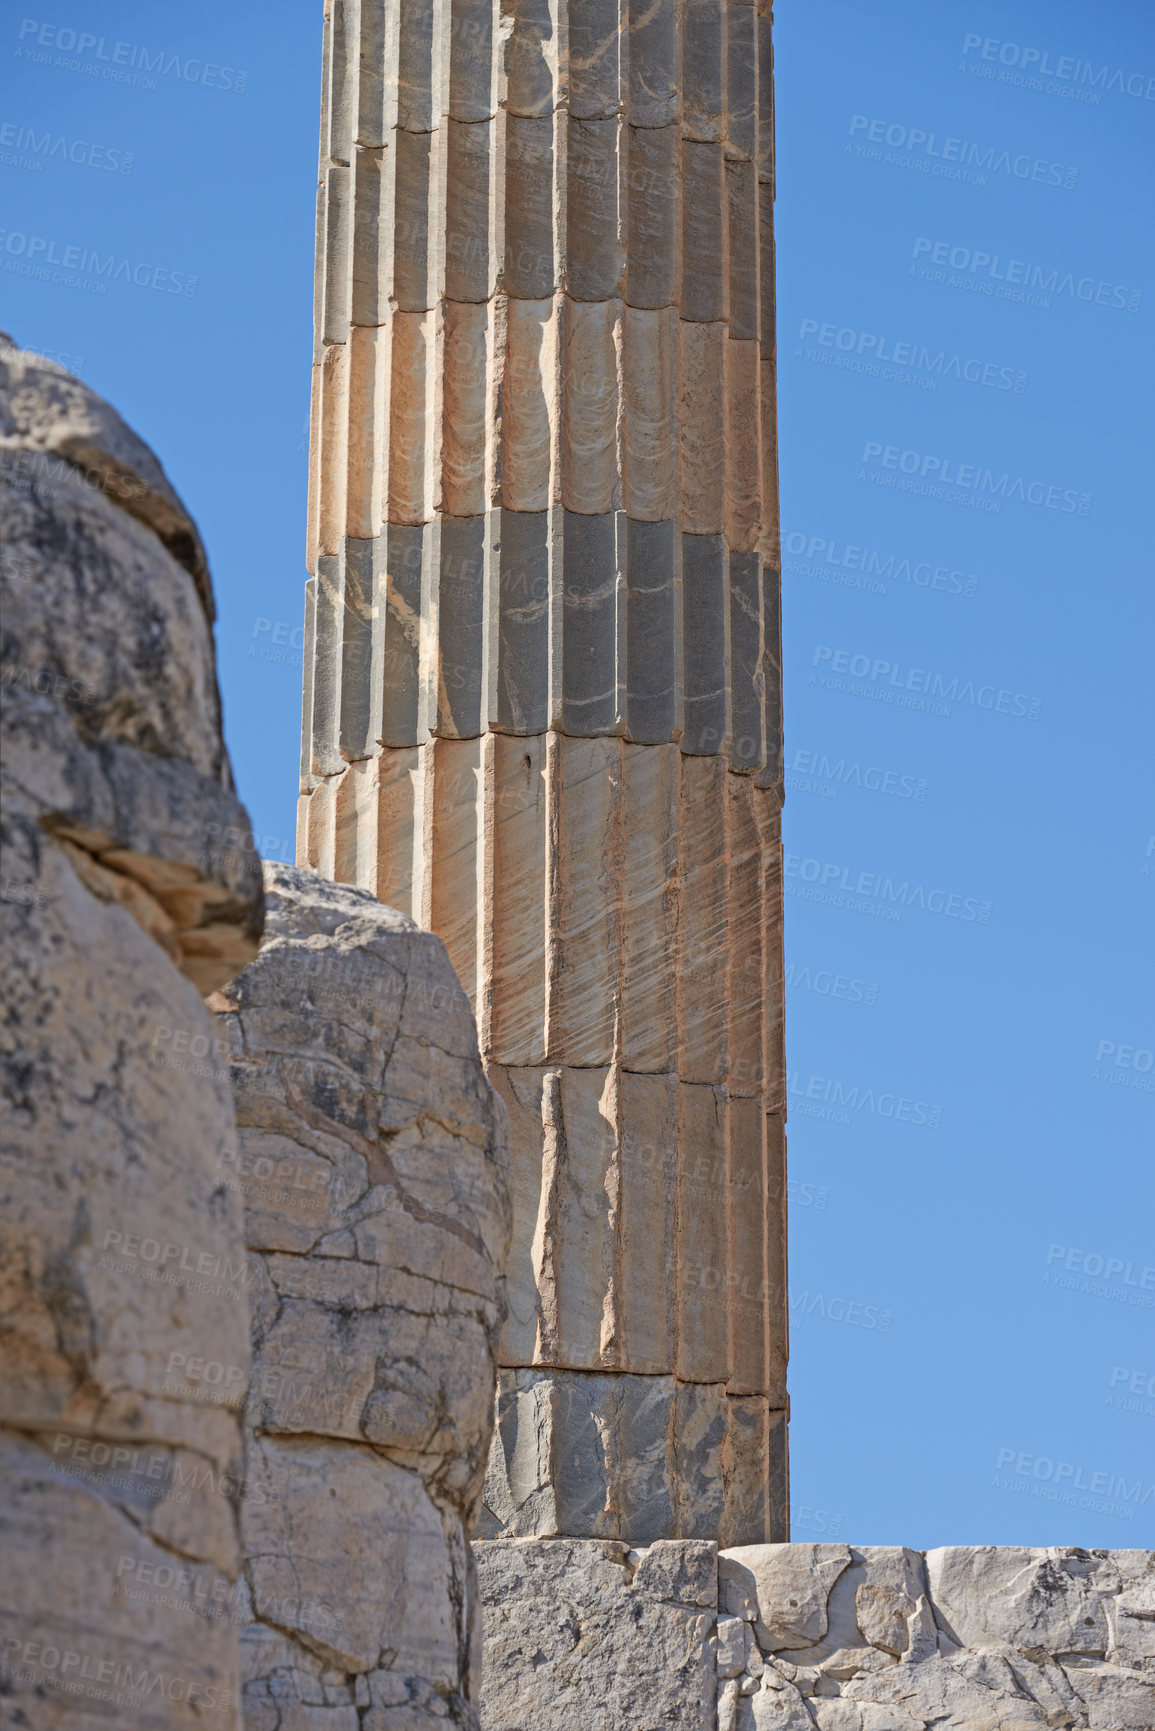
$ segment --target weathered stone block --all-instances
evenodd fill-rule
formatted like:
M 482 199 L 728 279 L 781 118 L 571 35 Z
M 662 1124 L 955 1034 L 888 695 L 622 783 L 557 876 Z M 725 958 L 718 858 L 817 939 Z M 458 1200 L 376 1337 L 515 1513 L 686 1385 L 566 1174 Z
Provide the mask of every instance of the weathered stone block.
M 529 735 L 543 733 L 549 722 L 550 684 L 550 599 L 556 588 L 555 567 L 560 568 L 560 514 L 550 511 L 530 512 L 505 509 L 492 518 L 487 545 L 492 568 L 487 588 L 496 612 L 496 645 L 489 657 L 489 725 L 500 732 Z
M 625 182 L 627 266 L 625 297 L 631 307 L 655 309 L 672 305 L 677 298 L 680 259 L 678 211 L 681 158 L 681 133 L 676 125 L 651 126 L 643 122 L 629 126 L 626 138 L 627 157 Z
M 269 930 L 258 959 L 214 999 L 228 1043 L 240 1131 L 238 1160 L 252 1272 L 253 1381 L 247 1408 L 247 1467 L 241 1514 L 249 1627 L 244 1644 L 244 1695 L 250 1723 L 263 1724 L 270 1709 L 307 1725 L 314 1708 L 380 1707 L 379 1725 L 407 1702 L 464 1727 L 474 1723 L 470 1669 L 477 1610 L 465 1533 L 480 1493 L 492 1421 L 493 1364 L 508 1227 L 505 1113 L 483 1077 L 470 1010 L 441 942 L 368 895 L 286 867 L 268 867 Z M 436 750 L 451 757 L 480 750 L 480 741 L 438 741 Z
M 613 730 L 617 714 L 618 528 L 615 514 L 585 515 L 567 511 L 563 515 L 563 551 L 565 580 L 562 627 L 562 725 L 565 733 L 576 736 L 604 735 Z
M 613 1058 L 615 988 L 618 977 L 619 922 L 617 918 L 615 872 L 621 791 L 621 751 L 616 738 L 577 739 L 553 734 L 549 772 L 555 814 L 551 820 L 561 839 L 551 890 L 555 899 L 548 964 L 547 1049 L 548 1059 L 586 1067 L 607 1065 Z
M 454 301 L 487 302 L 495 291 L 498 261 L 493 236 L 495 185 L 497 171 L 497 122 L 463 124 L 451 119 L 447 123 L 445 246 L 445 294 Z
M 719 415 L 719 405 L 725 403 L 725 372 L 726 328 L 724 324 L 693 322 L 684 318 L 679 321 L 679 393 L 681 489 L 681 519 L 684 532 L 705 536 L 721 535 L 725 525 L 727 452 L 724 415 Z
M 526 513 L 544 511 L 550 503 L 557 415 L 557 379 L 559 364 L 559 305 L 554 298 L 540 300 L 511 298 L 505 309 L 505 354 L 502 393 L 500 476 L 502 503 L 510 510 Z
M 491 1057 L 499 1065 L 541 1065 L 545 1059 L 547 854 L 546 744 L 543 736 L 529 738 L 494 735 L 493 918 Z M 543 910 L 541 919 L 532 918 L 532 910 Z
M 677 747 L 630 745 L 622 750 L 624 845 L 622 850 L 620 895 L 623 954 L 620 1025 L 623 1067 L 632 1072 L 673 1072 L 676 1063 L 675 968 L 678 904 L 677 842 L 681 763 Z M 653 659 L 660 673 L 660 656 L 656 651 Z
M 484 588 L 486 524 L 484 513 L 464 518 L 443 517 L 437 526 L 436 597 L 438 628 L 431 725 L 437 735 L 471 738 L 483 732 L 481 666 L 477 646 L 485 625 Z
M 621 105 L 621 79 L 625 48 L 621 27 L 619 0 L 587 0 L 581 7 L 570 7 L 568 14 L 568 105 L 571 115 L 587 118 L 614 114 Z
M 479 1537 L 528 1536 L 630 1537 L 644 1544 L 696 1525 L 702 1537 L 748 1535 L 762 1541 L 768 1533 L 784 1530 L 785 1511 L 775 1499 L 772 1476 L 782 1465 L 773 1440 L 783 1415 L 769 1412 L 764 1399 L 730 1399 L 721 1385 L 679 1383 L 669 1376 L 577 1372 L 544 1368 L 500 1371 L 494 1444 L 487 1472 Z
M 628 113 L 637 126 L 657 128 L 672 124 L 681 117 L 678 0 L 629 0 L 627 30 L 628 83 L 626 89 Z
M 559 8 L 555 0 L 524 0 L 509 16 L 509 28 L 504 47 L 504 102 L 509 114 L 541 118 L 552 113 L 559 70 Z
M 656 1544 L 641 1552 L 608 1542 L 558 1540 L 548 1544 L 522 1540 L 477 1545 L 480 1588 L 487 1612 L 481 1724 L 489 1731 L 511 1731 L 533 1723 L 544 1731 L 567 1731 L 578 1722 L 596 1731 L 615 1731 L 626 1725 L 645 1731 L 673 1725 L 688 1731 L 714 1731 L 716 1662 L 711 1647 L 715 1587 L 713 1549 L 709 1546 Z
M 682 200 L 682 261 L 679 309 L 683 320 L 707 323 L 727 318 L 726 200 L 724 186 L 724 166 L 721 144 L 686 140 L 682 144 Z
M 211 1711 L 226 1728 L 238 1725 L 236 1639 L 232 1623 L 205 1629 L 196 1600 L 228 1598 L 238 1565 L 235 1495 L 241 1468 L 239 1408 L 248 1375 L 245 1262 L 238 1204 L 225 1182 L 237 1139 L 212 1023 L 200 996 L 254 954 L 262 919 L 259 867 L 221 739 L 207 572 L 195 528 L 152 454 L 87 386 L 5 342 L 0 347 L 0 481 L 5 497 L 3 728 L 0 811 L 5 883 L 0 919 L 5 1004 L 0 1060 L 6 1143 L 0 1158 L 0 1262 L 5 1266 L 5 1326 L 0 1344 L 0 1597 L 5 1703 L 20 1724 L 87 1727 L 96 1681 L 120 1692 L 125 1713 L 144 1726 L 185 1726 Z M 192 1366 L 213 1365 L 223 1399 Z
M 615 300 L 581 302 L 566 296 L 562 304 L 562 359 L 563 381 L 560 432 L 560 477 L 562 502 L 571 512 L 596 515 L 615 509 L 621 501 L 618 447 L 621 404 L 618 359 L 622 340 L 622 303 Z
M 470 518 L 484 513 L 487 503 L 488 418 L 491 356 L 495 335 L 492 312 L 488 304 L 466 304 L 450 301 L 444 306 L 443 343 L 442 455 L 438 507 L 447 517 Z
M 553 186 L 556 118 L 524 118 L 510 114 L 506 120 L 504 200 L 505 217 L 504 290 L 515 298 L 535 300 L 550 296 L 557 286 L 553 221 Z
M 678 408 L 677 397 L 678 325 L 675 307 L 643 312 L 626 306 L 623 325 L 624 384 L 623 425 L 626 450 L 623 498 L 631 525 L 668 519 L 671 532 L 678 505 Z M 671 738 L 674 720 L 672 713 L 662 737 Z
M 618 118 L 577 119 L 571 111 L 567 131 L 566 158 L 566 244 L 565 285 L 568 293 L 579 301 L 601 301 L 620 293 L 625 262 L 621 219 L 622 123 Z

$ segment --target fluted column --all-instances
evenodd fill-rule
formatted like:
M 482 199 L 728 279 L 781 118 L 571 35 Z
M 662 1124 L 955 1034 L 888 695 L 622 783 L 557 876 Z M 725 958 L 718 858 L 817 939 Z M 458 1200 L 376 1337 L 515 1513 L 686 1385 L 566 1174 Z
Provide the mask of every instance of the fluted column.
M 516 1221 L 485 1532 L 707 1537 L 733 1544 L 785 1537 L 785 1198 L 781 1032 L 779 566 L 775 445 L 771 23 L 768 6 L 703 0 L 332 0 L 327 25 L 320 173 L 300 860 L 369 890 L 441 934 L 475 1007 L 486 1065 L 512 1116 Z

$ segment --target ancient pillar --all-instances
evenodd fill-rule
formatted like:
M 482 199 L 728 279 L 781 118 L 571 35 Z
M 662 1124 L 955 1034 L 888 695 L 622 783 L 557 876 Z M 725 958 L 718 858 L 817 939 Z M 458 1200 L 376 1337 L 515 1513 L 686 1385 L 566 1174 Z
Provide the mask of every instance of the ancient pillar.
M 511 1111 L 515 1221 L 495 1444 L 486 1493 L 485 1533 L 717 1538 L 731 1544 L 785 1538 L 785 1248 L 781 1029 L 779 580 L 774 382 L 770 11 L 730 0 L 331 0 L 327 25 L 320 178 L 300 860 L 369 890 L 441 935 L 473 1003 L 488 1071 Z

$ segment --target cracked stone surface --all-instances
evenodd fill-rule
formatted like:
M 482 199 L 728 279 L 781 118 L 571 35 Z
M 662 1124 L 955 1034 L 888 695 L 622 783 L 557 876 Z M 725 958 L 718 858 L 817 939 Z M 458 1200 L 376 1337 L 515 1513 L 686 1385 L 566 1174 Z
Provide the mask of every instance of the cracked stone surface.
M 514 1731 L 568 1731 L 579 1725 L 591 1731 L 676 1726 L 686 1731 L 712 1731 L 715 1712 L 715 1661 L 712 1649 L 717 1607 L 717 1550 L 711 1541 L 658 1541 L 642 1551 L 612 1540 L 487 1540 L 474 1545 L 485 1612 L 482 1688 L 482 1726 Z
M 478 1542 L 475 1546 L 486 1616 L 482 1697 L 484 1731 L 551 1731 L 579 1723 L 593 1731 L 662 1731 L 670 1725 L 705 1731 L 1117 1731 L 1150 1731 L 1155 1724 L 1155 1551 L 1085 1551 L 1074 1548 L 948 1547 L 921 1553 L 900 1547 L 805 1544 L 734 1547 L 669 1542 L 631 1553 L 613 1542 L 556 1540 Z
M 492 1424 L 496 1345 L 509 1226 L 506 1113 L 482 1072 L 472 1014 L 440 940 L 366 893 L 287 866 L 265 866 L 268 927 L 258 959 L 211 999 L 230 1058 L 240 1142 L 227 1184 L 244 1202 L 250 1277 L 253 1371 L 246 1412 L 245 1492 L 241 1512 L 244 1559 L 243 1701 L 249 1731 L 421 1730 L 434 1724 L 475 1727 L 479 1617 L 468 1529 L 477 1513 Z
M 221 1181 L 221 1161 L 235 1156 L 235 1124 L 227 1073 L 212 1061 L 216 1029 L 200 995 L 256 952 L 263 897 L 255 856 L 220 846 L 224 834 L 248 834 L 221 738 L 207 572 L 195 527 L 152 453 L 85 384 L 0 340 L 0 509 L 4 513 L 0 818 L 2 829 L 0 1088 L 5 1127 L 0 1179 L 0 1673 L 5 1724 L 76 1728 L 119 1721 L 146 1728 L 239 1723 L 237 1635 L 226 1614 L 240 1562 L 236 1499 L 242 1445 L 236 1391 L 247 1381 L 249 1355 L 241 1205 Z M 188 1379 L 182 1366 L 212 1366 L 221 1390 Z

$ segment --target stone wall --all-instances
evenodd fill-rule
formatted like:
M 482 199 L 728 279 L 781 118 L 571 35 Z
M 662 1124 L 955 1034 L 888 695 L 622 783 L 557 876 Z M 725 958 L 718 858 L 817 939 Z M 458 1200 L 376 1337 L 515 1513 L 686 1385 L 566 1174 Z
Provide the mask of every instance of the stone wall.
M 258 959 L 211 1001 L 222 1017 L 236 1098 L 239 1146 L 231 1184 L 244 1197 L 252 1336 L 252 1380 L 246 1412 L 246 1464 L 241 1519 L 245 1569 L 240 1593 L 244 1718 L 251 1731 L 432 1731 L 433 1726 L 475 1727 L 480 1618 L 468 1530 L 477 1510 L 491 1432 L 501 1277 L 509 1233 L 505 1111 L 483 1076 L 471 1010 L 440 941 L 370 895 L 288 867 L 267 866 L 267 932 Z
M 177 1727 L 238 1724 L 236 1629 L 207 1613 L 231 1592 L 241 1556 L 235 1509 L 241 1440 L 238 1410 L 217 1404 L 186 1372 L 192 1359 L 213 1364 L 234 1388 L 247 1382 L 249 1355 L 240 1200 L 223 1184 L 236 1139 L 227 1076 L 211 1059 L 215 1028 L 200 996 L 252 958 L 262 923 L 262 887 L 256 854 L 226 842 L 248 833 L 221 739 L 207 569 L 195 527 L 150 451 L 87 386 L 5 341 L 0 345 L 0 507 L 4 520 L 0 665 L 3 705 L 0 1092 L 5 1123 L 0 1186 L 0 1711 L 5 1725 Z
M 482 1714 L 484 1731 L 667 1731 L 1008 1731 L 1151 1731 L 1155 1723 L 1155 1551 L 1086 1551 L 1072 1548 L 946 1547 L 922 1553 L 899 1547 L 787 1544 L 716 1550 L 713 1544 L 666 1542 L 638 1551 L 610 1541 L 500 1540 L 476 1545 L 486 1621 Z

